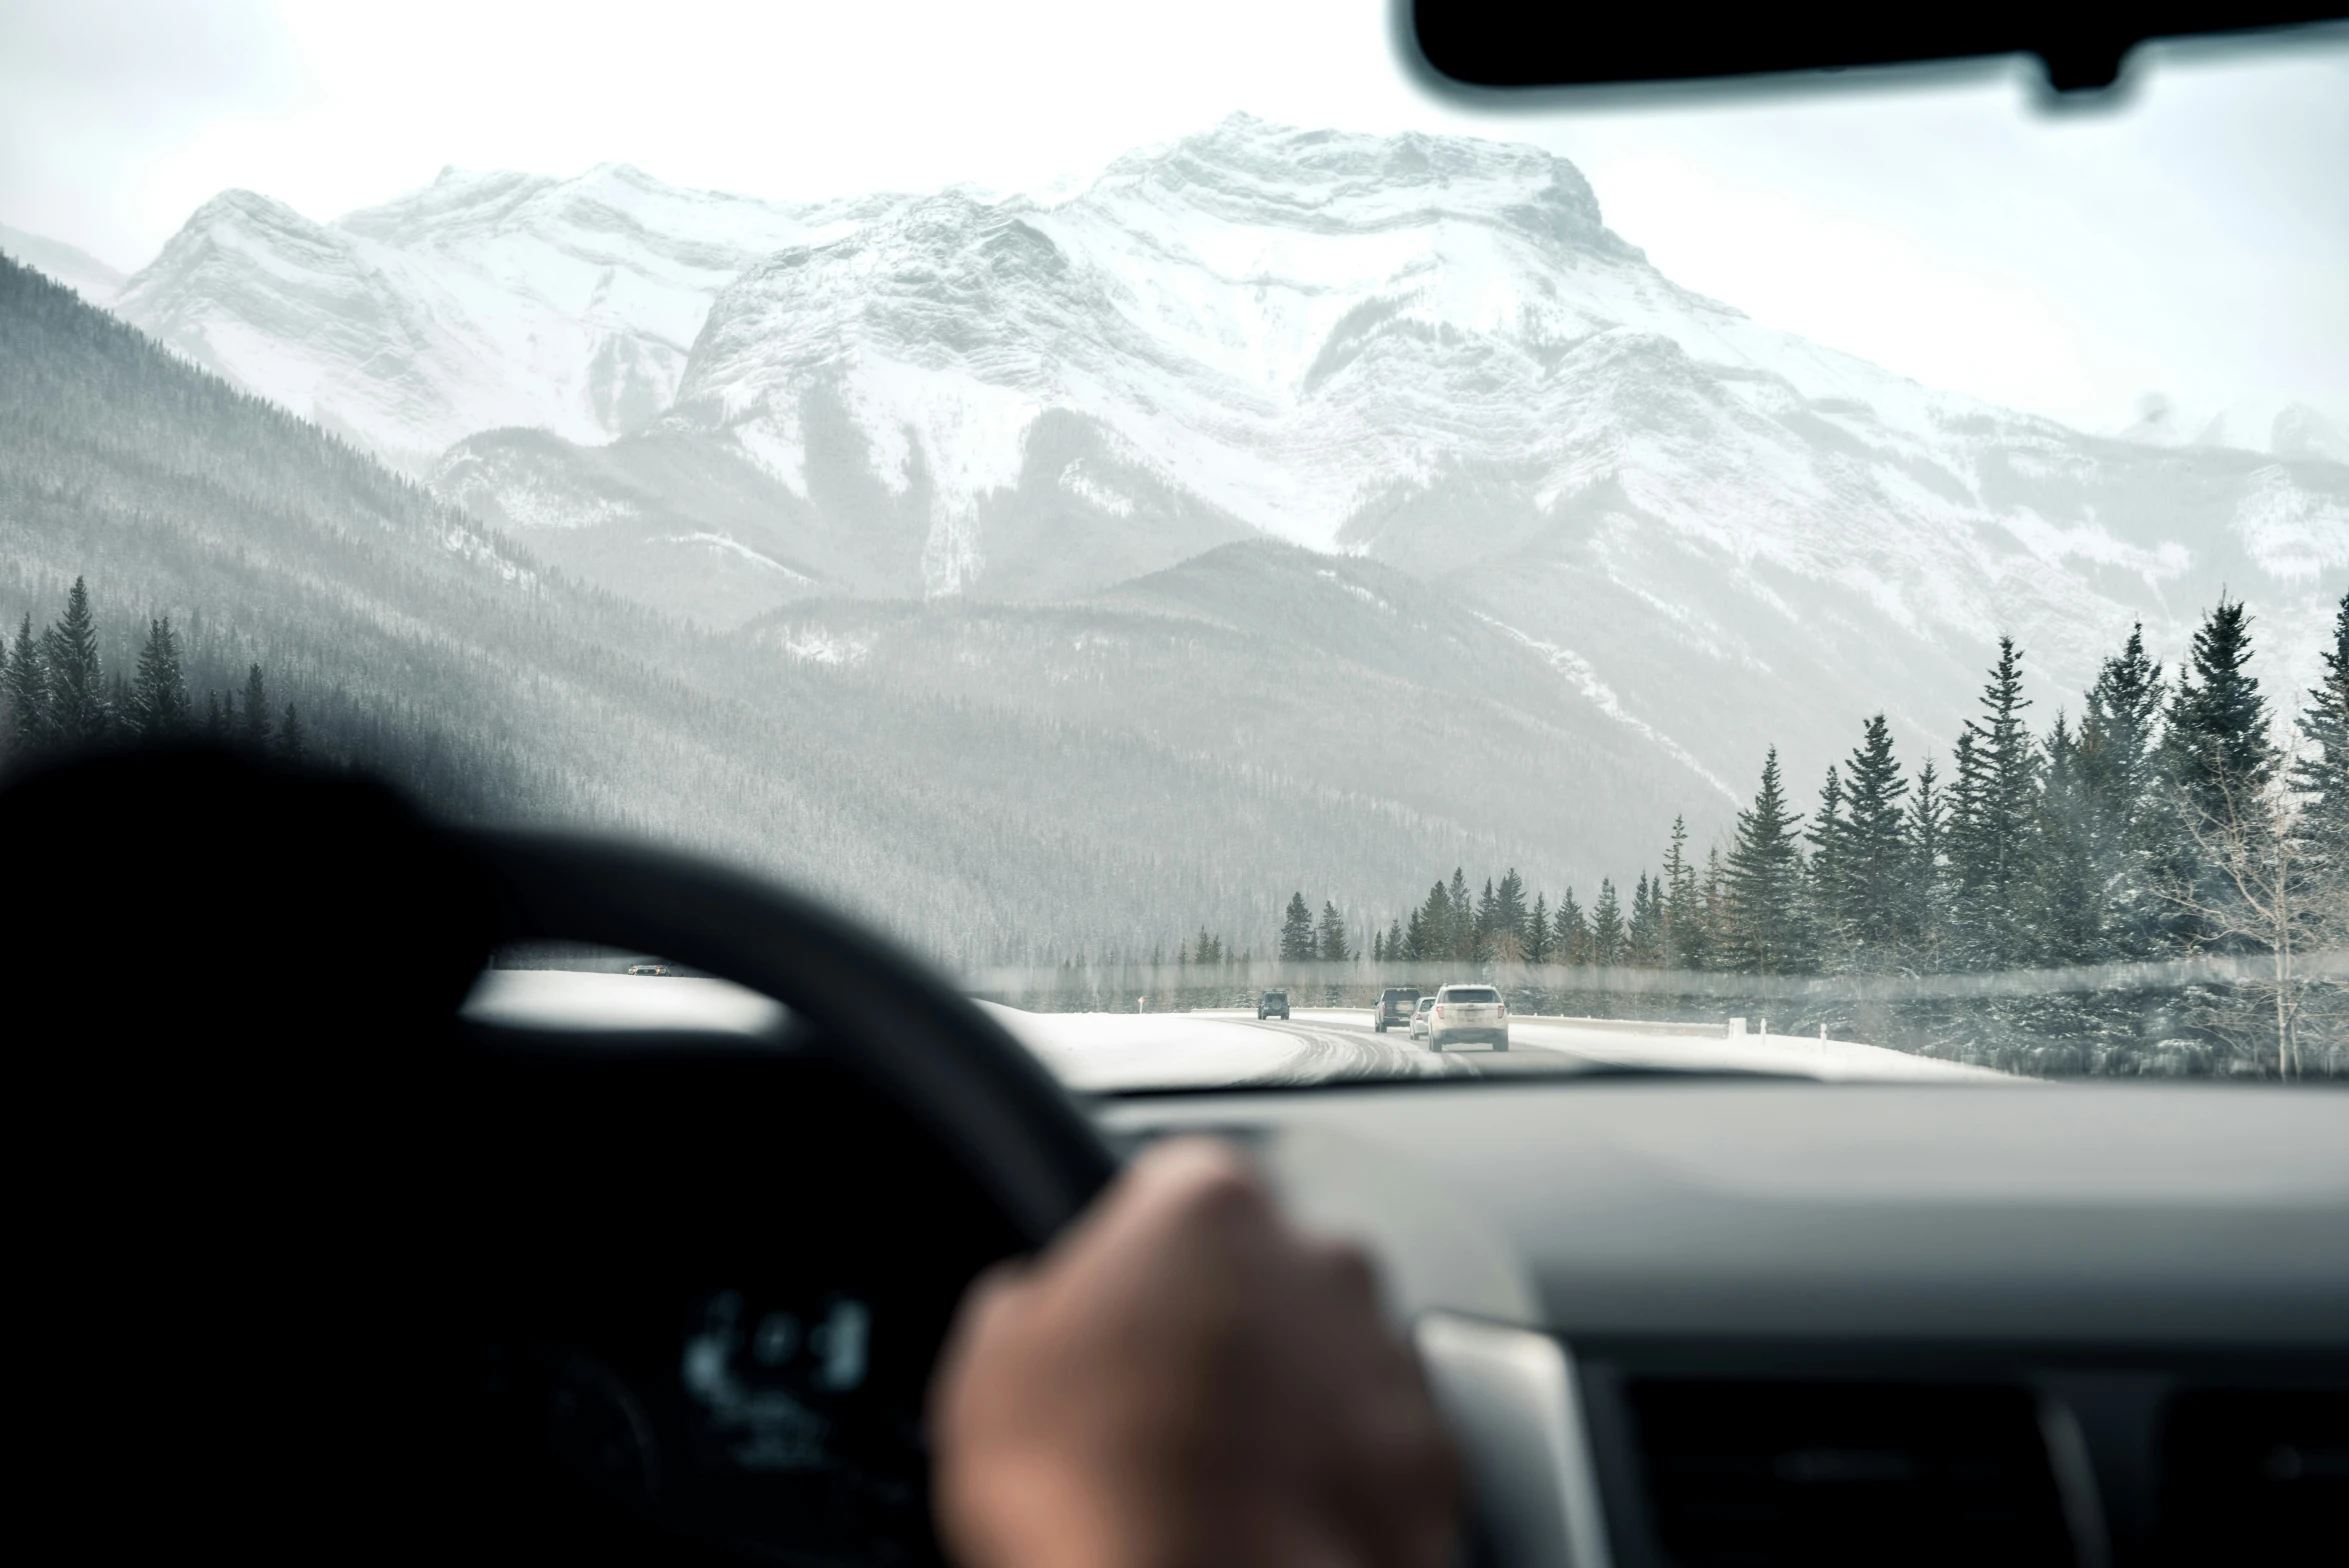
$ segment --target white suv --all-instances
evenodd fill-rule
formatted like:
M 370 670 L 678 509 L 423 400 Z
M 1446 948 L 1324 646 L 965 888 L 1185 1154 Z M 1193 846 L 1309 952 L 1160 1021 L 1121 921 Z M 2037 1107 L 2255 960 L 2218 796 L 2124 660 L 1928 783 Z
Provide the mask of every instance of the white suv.
M 1508 1050 L 1507 1008 L 1496 989 L 1488 985 L 1448 985 L 1439 989 L 1427 1021 L 1430 1051 L 1441 1052 L 1450 1044 L 1474 1041 L 1489 1043 L 1497 1052 Z

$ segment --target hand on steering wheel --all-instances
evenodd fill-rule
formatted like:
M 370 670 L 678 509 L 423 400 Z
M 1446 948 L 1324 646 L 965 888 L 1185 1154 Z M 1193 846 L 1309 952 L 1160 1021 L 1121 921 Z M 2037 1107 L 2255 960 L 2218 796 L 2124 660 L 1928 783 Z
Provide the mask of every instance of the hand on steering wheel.
M 1382 1326 L 1369 1261 L 1353 1246 L 1308 1240 L 1289 1228 L 1249 1165 L 1224 1145 L 1188 1139 L 1154 1147 L 1036 1263 L 1000 1267 L 973 1287 L 933 1388 L 934 1492 L 942 1537 L 964 1568 L 1437 1568 L 1450 1549 L 1460 1487 L 1458 1466 L 1414 1361 Z

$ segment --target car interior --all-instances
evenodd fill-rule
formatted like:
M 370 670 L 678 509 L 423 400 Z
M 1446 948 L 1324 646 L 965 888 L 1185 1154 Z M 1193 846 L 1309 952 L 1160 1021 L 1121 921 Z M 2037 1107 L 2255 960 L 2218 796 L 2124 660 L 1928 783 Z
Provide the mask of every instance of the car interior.
M 576 836 L 427 827 L 363 789 L 183 758 L 136 758 L 22 789 L 11 805 L 29 866 L 67 864 L 96 801 L 169 796 L 152 833 L 102 854 L 88 910 L 133 896 L 142 855 L 308 913 L 251 917 L 239 945 L 293 952 L 437 932 L 410 999 L 355 1022 L 332 1074 L 215 1078 L 183 1064 L 141 1091 L 80 1066 L 62 1099 L 76 1128 L 169 1130 L 116 1174 L 150 1191 L 156 1224 L 183 1204 L 262 1211 L 178 1167 L 246 1137 L 273 1151 L 236 1180 L 296 1184 L 379 1157 L 435 1176 L 424 1211 L 376 1193 L 366 1221 L 269 1210 L 308 1249 L 267 1263 L 272 1324 L 222 1327 L 234 1249 L 151 1274 L 84 1236 L 86 1271 L 38 1303 L 61 1342 L 151 1368 L 155 1403 L 70 1418 L 71 1441 L 136 1475 L 149 1455 L 238 1440 L 304 1449 L 315 1491 L 250 1475 L 235 1509 L 299 1511 L 321 1557 L 349 1544 L 333 1510 L 391 1506 L 349 1488 L 351 1458 L 396 1443 L 402 1497 L 457 1496 L 414 1549 L 601 1561 L 935 1562 L 924 1453 L 924 1391 L 957 1302 L 981 1269 L 1042 1247 L 1152 1139 L 1205 1132 L 1246 1148 L 1304 1224 L 1364 1240 L 1467 1463 L 1473 1507 L 1458 1560 L 1504 1568 L 1660 1568 L 1664 1565 L 2337 1563 L 2349 1560 L 2349 1104 L 2335 1091 L 2196 1082 L 1901 1084 L 1626 1069 L 1541 1080 L 1453 1079 L 1073 1094 L 956 986 L 819 904 L 694 857 Z M 1464 92 L 1555 88 L 2042 49 L 2060 87 L 2097 84 L 2140 37 L 2297 21 L 2338 7 L 1976 8 L 1946 17 L 1654 13 L 1586 28 L 1571 9 L 1423 0 L 1394 14 L 1399 46 Z M 492 951 L 560 941 L 730 983 L 731 1003 L 614 1020 L 461 999 Z M 191 1291 L 181 1316 L 250 1350 L 302 1346 L 294 1403 L 318 1423 L 294 1439 L 188 1413 L 240 1395 L 234 1373 L 198 1394 L 151 1335 Z M 330 995 L 225 1000 L 212 952 L 160 972 L 208 1003 L 126 1001 L 98 1033 L 145 1062 L 218 1030 L 287 1043 Z M 102 998 L 106 973 L 56 941 L 36 961 Z M 116 1178 L 94 1164 L 73 1191 L 92 1198 Z M 429 1416 L 380 1415 L 426 1389 Z M 217 1452 L 186 1468 L 224 1486 Z M 70 1367 L 39 1370 L 70 1404 Z

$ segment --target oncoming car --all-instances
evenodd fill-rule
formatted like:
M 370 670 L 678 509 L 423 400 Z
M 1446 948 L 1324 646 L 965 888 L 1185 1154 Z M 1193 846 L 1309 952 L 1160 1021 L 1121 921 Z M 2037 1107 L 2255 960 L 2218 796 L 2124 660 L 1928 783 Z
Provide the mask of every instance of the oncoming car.
M 1428 1046 L 1434 1053 L 1462 1043 L 1484 1043 L 1503 1053 L 1509 1049 L 1507 1009 L 1497 989 L 1489 985 L 1446 985 L 1437 992 L 1429 1019 Z

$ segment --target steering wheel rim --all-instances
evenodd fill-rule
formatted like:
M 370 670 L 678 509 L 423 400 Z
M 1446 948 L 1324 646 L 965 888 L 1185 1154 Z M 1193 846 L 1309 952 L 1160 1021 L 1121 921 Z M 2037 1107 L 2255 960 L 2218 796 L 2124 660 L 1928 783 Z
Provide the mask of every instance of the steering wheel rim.
M 461 835 L 501 894 L 503 940 L 575 940 L 653 953 L 759 991 L 810 1021 L 816 1047 L 893 1099 L 941 1139 L 1031 1245 L 1048 1242 L 1111 1179 L 1117 1161 L 1069 1092 L 982 1010 L 909 955 L 805 897 L 715 864 L 670 851 L 549 832 L 473 829 Z

